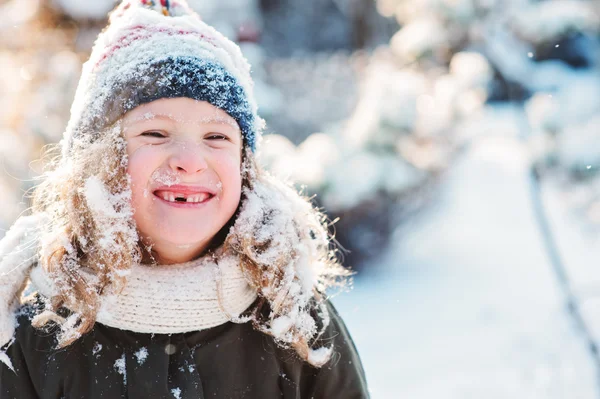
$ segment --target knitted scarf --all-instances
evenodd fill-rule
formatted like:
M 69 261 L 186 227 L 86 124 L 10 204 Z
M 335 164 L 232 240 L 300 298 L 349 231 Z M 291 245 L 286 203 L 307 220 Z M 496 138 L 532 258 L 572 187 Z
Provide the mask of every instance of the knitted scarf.
M 206 256 L 186 263 L 164 266 L 138 264 L 132 265 L 125 288 L 119 295 L 103 296 L 96 321 L 108 326 L 141 333 L 179 333 L 207 329 L 232 321 L 243 321 L 238 318 L 257 298 L 256 290 L 249 286 L 239 267 L 239 259 L 232 254 L 222 253 L 217 257 Z M 42 267 L 34 264 L 37 257 L 39 226 L 43 224 L 44 216 L 37 215 L 19 218 L 0 243 L 0 347 L 11 343 L 16 325 L 15 311 L 21 305 L 17 294 L 29 278 L 31 285 L 28 290 L 37 291 L 42 297 L 50 298 L 57 292 L 54 282 Z M 7 355 L 0 351 L 0 360 L 12 369 L 12 365 Z
M 237 257 L 230 255 L 224 255 L 218 259 L 207 257 L 181 264 L 162 266 L 137 264 L 132 266 L 124 289 L 119 295 L 103 296 L 96 321 L 108 326 L 126 330 L 144 333 L 179 333 L 206 329 L 220 325 L 237 317 L 253 303 L 257 296 L 256 291 L 249 286 L 240 270 Z M 45 297 L 51 297 L 54 293 L 53 284 L 41 267 L 35 267 L 31 272 L 30 277 L 34 290 Z

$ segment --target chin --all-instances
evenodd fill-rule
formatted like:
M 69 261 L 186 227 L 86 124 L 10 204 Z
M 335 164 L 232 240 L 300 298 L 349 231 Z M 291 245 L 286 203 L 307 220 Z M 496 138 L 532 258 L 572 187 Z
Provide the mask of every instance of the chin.
M 176 247 L 187 248 L 200 247 L 211 240 L 214 234 L 205 233 L 201 234 L 195 234 L 192 232 L 187 232 L 178 231 L 178 232 L 160 237 L 162 241 Z
M 191 248 L 195 246 L 199 247 L 211 240 L 216 233 L 212 233 L 212 229 L 206 229 L 198 230 L 198 224 L 191 226 L 178 226 L 167 223 L 159 223 L 158 225 L 148 226 L 153 228 L 144 228 L 145 226 L 138 226 L 140 237 L 143 237 L 146 242 L 154 244 L 162 243 L 171 246 L 186 248 Z

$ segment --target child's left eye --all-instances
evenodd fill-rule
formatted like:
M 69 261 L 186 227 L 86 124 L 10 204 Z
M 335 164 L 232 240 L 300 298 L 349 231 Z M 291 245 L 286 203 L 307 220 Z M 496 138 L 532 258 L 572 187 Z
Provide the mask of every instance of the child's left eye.
M 144 132 L 140 135 L 148 137 L 161 138 L 165 138 L 166 136 L 160 132 L 156 131 L 146 131 L 148 132 Z

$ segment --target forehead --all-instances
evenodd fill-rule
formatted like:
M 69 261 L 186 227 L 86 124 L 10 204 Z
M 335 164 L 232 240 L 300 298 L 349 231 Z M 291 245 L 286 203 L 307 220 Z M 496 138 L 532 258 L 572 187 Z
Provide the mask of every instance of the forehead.
M 129 126 L 154 120 L 169 120 L 175 122 L 184 124 L 189 123 L 210 124 L 214 123 L 227 124 L 239 130 L 239 127 L 235 119 L 228 114 L 223 110 L 205 101 L 199 101 L 187 98 L 164 98 L 149 103 L 143 104 L 126 113 L 123 118 L 124 126 Z

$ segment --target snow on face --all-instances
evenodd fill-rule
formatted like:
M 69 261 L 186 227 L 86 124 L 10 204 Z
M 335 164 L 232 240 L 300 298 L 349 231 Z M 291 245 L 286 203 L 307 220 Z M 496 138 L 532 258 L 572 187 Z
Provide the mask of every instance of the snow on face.
M 240 201 L 241 189 L 241 159 L 242 137 L 235 120 L 222 110 L 208 103 L 185 98 L 164 98 L 140 106 L 124 115 L 123 130 L 127 142 L 128 172 L 131 177 L 132 199 L 134 218 L 141 238 L 147 244 L 152 244 L 158 261 L 163 264 L 184 262 L 193 259 L 202 253 L 212 239 L 234 214 Z
M 152 174 L 151 179 L 154 184 L 158 184 L 162 183 L 162 185 L 171 186 L 178 184 L 180 180 L 179 174 L 175 171 L 168 169 L 166 170 L 157 170 Z

